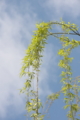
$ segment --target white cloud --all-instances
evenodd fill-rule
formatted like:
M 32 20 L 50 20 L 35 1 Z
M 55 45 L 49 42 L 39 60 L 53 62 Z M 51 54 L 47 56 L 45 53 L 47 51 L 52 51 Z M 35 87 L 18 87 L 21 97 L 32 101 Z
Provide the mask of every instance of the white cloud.
M 8 111 L 7 110 L 7 106 L 8 108 L 11 104 L 15 109 L 15 113 L 17 112 L 18 114 L 24 111 L 23 105 L 24 105 L 23 97 L 20 96 L 19 93 L 18 89 L 22 87 L 20 86 L 23 86 L 23 81 L 19 78 L 19 74 L 21 65 L 21 59 L 23 58 L 24 54 L 24 50 L 26 49 L 26 45 L 29 43 L 29 39 L 31 39 L 31 32 L 34 28 L 36 19 L 37 19 L 34 13 L 30 11 L 28 14 L 29 8 L 27 8 L 28 10 L 24 15 L 20 14 L 21 13 L 16 12 L 14 8 L 10 6 L 4 1 L 0 1 L 0 117 L 6 117 Z M 11 14 L 12 12 L 12 18 L 11 16 L 7 11 L 7 6 L 9 10 Z M 26 43 L 25 41 L 26 38 Z M 33 18 L 33 22 L 32 20 Z M 23 35 L 24 33 L 24 37 Z
M 22 59 L 24 55 L 24 51 L 26 48 L 28 43 L 31 38 L 31 30 L 32 32 L 35 28 L 35 24 L 37 20 L 36 14 L 31 11 L 31 8 L 26 6 L 25 14 L 24 15 L 19 13 L 17 6 L 12 6 L 9 4 L 5 3 L 5 1 L 0 1 L 0 39 L 0 96 L 1 94 L 0 101 L 0 117 L 6 117 L 7 113 L 7 108 L 11 105 L 14 107 L 15 111 L 16 114 L 17 112 L 17 115 L 24 111 L 24 103 L 23 98 L 20 94 L 19 96 L 19 92 L 17 89 L 21 88 L 23 85 L 24 80 L 23 82 L 19 77 L 19 75 L 21 64 L 21 59 Z M 50 89 L 48 86 L 49 71 L 48 70 L 53 63 L 54 67 L 56 63 L 56 57 L 54 58 L 55 55 L 53 51 L 53 46 L 49 44 L 45 51 L 45 56 L 43 59 L 44 61 L 42 66 L 41 75 L 40 73 L 41 84 L 45 83 L 45 89 L 44 87 L 45 95 L 52 92 L 50 90 Z M 41 86 L 40 87 L 40 94 L 43 94 L 43 90 Z M 54 73 L 53 69 L 51 69 L 53 72 Z M 8 13 L 7 11 L 8 9 Z
M 66 15 L 65 14 L 69 16 L 74 17 L 74 18 L 79 16 L 80 14 L 80 8 L 79 4 L 80 6 L 80 1 L 78 0 L 48 0 L 43 3 L 46 10 L 46 7 L 48 12 L 49 10 L 48 14 L 54 18 L 54 19 L 58 17 L 59 18 L 64 16 L 62 15 Z

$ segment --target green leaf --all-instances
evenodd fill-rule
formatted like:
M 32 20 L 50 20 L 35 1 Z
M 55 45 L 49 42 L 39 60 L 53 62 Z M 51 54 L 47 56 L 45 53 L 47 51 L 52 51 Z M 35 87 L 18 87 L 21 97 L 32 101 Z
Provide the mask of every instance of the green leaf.
M 64 109 L 68 109 L 66 108 L 70 107 L 70 105 L 66 105 L 65 104 Z
M 26 88 L 32 87 L 31 86 L 31 82 L 32 81 L 28 80 L 24 83 Z
M 66 104 L 68 104 L 69 100 L 69 98 L 64 98 Z
M 34 113 L 30 116 L 32 117 L 36 117 L 37 115 L 38 114 Z
M 72 110 L 77 112 L 79 110 L 79 106 L 77 104 L 73 104 L 72 106 Z

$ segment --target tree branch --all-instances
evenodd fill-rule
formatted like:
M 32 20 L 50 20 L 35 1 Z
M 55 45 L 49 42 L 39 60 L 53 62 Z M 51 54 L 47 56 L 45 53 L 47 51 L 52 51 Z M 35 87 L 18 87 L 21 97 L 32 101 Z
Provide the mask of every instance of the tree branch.
M 78 35 L 75 33 L 64 33 L 58 32 L 60 33 L 49 33 L 49 35 L 58 34 L 67 34 Z
M 70 29 L 71 30 L 76 34 L 74 35 L 79 35 L 80 37 L 80 33 L 76 30 L 75 32 L 71 27 L 67 27 L 65 24 L 57 22 L 52 22 L 49 24 L 56 24 L 63 25 Z M 77 31 L 77 32 L 76 33 L 76 31 Z M 69 34 L 69 33 L 68 32 L 68 34 Z M 71 32 L 71 34 L 72 34 L 72 33 Z

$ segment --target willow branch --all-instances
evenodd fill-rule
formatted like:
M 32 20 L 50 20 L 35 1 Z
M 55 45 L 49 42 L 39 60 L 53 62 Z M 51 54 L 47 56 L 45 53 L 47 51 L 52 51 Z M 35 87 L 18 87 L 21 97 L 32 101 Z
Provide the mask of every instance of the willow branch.
M 37 111 L 36 112 L 38 116 L 38 70 L 37 72 Z
M 52 22 L 49 24 L 56 24 L 63 25 L 68 28 L 76 34 L 74 35 L 76 35 L 80 36 L 80 33 L 76 30 L 75 32 L 71 27 L 67 27 L 65 24 L 57 22 Z
M 48 113 L 49 110 L 52 104 L 55 100 L 54 98 L 54 100 L 48 99 L 45 104 L 46 107 L 46 103 L 49 104 L 44 113 L 44 110 L 43 112 L 44 114 Z M 55 94 L 59 94 L 63 91 L 59 90 L 61 91 L 55 93 Z M 50 101 L 50 102 L 49 103 L 49 101 Z
M 58 32 L 60 33 L 49 33 L 49 35 L 60 34 L 67 34 L 78 35 L 75 33 L 64 33 Z

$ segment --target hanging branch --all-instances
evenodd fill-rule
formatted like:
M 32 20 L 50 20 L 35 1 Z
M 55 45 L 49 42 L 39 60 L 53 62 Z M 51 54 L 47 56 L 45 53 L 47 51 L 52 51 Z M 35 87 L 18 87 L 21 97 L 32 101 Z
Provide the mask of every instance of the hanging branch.
M 61 24 L 61 22 L 50 22 L 50 24 L 62 25 L 63 26 L 66 28 L 67 28 L 74 32 L 74 34 L 80 36 L 80 34 L 76 28 L 76 27 L 75 25 L 75 30 L 73 30 L 73 26 L 76 24 L 72 24 L 70 25 L 72 26 L 67 26 L 71 24 L 69 22 L 69 24 L 65 24 L 65 22 L 63 20 Z M 69 33 L 68 32 L 68 34 L 69 34 Z M 72 33 L 71 32 L 71 34 L 72 34 Z
M 76 33 L 64 33 L 66 32 L 62 33 L 62 32 L 57 33 L 53 33 L 49 32 L 49 35 L 61 34 L 66 34 L 77 35 Z
M 42 52 L 44 51 L 45 46 L 47 43 L 47 38 L 51 35 L 58 38 L 62 43 L 65 43 L 61 46 L 63 46 L 63 48 L 59 50 L 58 54 L 64 58 L 59 62 L 59 66 L 64 69 L 61 74 L 62 78 L 61 82 L 63 83 L 63 86 L 61 90 L 60 91 L 64 94 L 65 98 L 64 97 L 66 105 L 64 106 L 65 110 L 67 108 L 71 108 L 68 115 L 68 118 L 71 118 L 73 120 L 75 119 L 74 112 L 78 112 L 79 110 L 78 105 L 73 103 L 72 103 L 75 98 L 75 94 L 71 93 L 73 86 L 71 83 L 72 79 L 71 76 L 72 74 L 71 69 L 69 63 L 70 62 L 72 61 L 72 58 L 69 58 L 69 56 L 71 52 L 71 50 L 80 45 L 80 41 L 74 40 L 69 40 L 69 38 L 64 36 L 66 35 L 65 34 L 77 35 L 80 36 L 80 34 L 76 25 L 74 24 L 69 24 L 71 23 L 66 24 L 63 20 L 62 22 L 49 22 L 45 23 L 43 22 L 39 24 L 36 24 L 37 29 L 38 30 L 34 31 L 34 35 L 32 39 L 31 43 L 26 51 L 26 55 L 23 59 L 23 63 L 20 75 L 22 76 L 24 75 L 28 75 L 28 79 L 25 83 L 25 87 L 23 87 L 23 91 L 27 91 L 30 97 L 30 99 L 31 100 L 27 101 L 26 106 L 28 112 L 31 113 L 30 117 L 31 117 L 35 120 L 43 120 L 44 116 L 46 116 L 40 113 L 39 114 L 39 110 L 42 106 L 42 104 L 38 98 L 39 98 L 38 92 L 38 82 L 39 80 L 38 75 L 38 71 L 40 67 L 41 63 Z M 55 25 L 53 24 L 60 25 L 61 25 L 62 29 L 65 32 L 53 33 L 49 32 L 50 29 L 52 29 L 52 25 Z M 50 106 L 55 99 L 59 99 L 58 98 L 60 94 L 53 94 L 48 96 L 49 100 L 51 100 L 51 101 L 48 107 L 50 108 Z M 36 75 L 36 91 L 32 90 L 31 91 L 32 86 L 32 80 L 33 80 Z M 26 72 L 26 69 L 31 67 L 33 68 L 33 72 L 31 71 Z M 59 34 L 63 34 L 59 37 L 57 35 Z M 66 79 L 66 75 L 68 75 L 67 77 Z M 49 110 L 48 108 L 47 111 Z M 65 51 L 64 49 L 65 47 Z M 30 91 L 28 91 L 29 89 Z M 70 102 L 71 100 L 71 104 Z
M 37 79 L 36 77 L 37 85 L 36 84 L 37 92 L 37 99 L 36 97 L 37 101 L 37 108 L 36 113 L 38 116 L 38 72 L 36 73 Z

